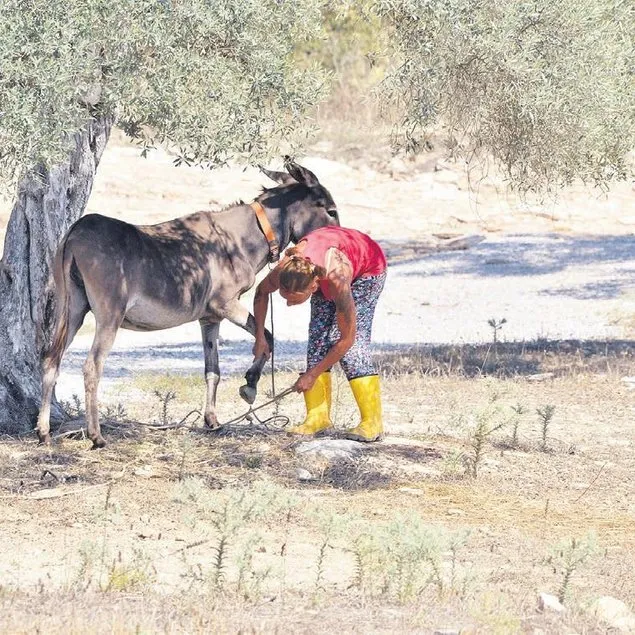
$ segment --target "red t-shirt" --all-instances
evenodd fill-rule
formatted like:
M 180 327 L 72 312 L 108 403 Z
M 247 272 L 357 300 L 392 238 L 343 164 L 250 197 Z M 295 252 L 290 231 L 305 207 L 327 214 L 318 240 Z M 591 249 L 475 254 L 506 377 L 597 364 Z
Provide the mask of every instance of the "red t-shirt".
M 387 265 L 385 256 L 380 246 L 367 235 L 357 230 L 335 226 L 331 226 L 318 229 L 306 235 L 300 242 L 306 243 L 301 255 L 316 265 L 326 268 L 325 261 L 327 251 L 331 248 L 335 248 L 344 253 L 351 263 L 353 270 L 353 281 L 361 277 L 378 275 L 384 272 Z M 325 280 L 320 282 L 320 287 L 326 299 L 331 299 L 328 289 L 328 282 Z

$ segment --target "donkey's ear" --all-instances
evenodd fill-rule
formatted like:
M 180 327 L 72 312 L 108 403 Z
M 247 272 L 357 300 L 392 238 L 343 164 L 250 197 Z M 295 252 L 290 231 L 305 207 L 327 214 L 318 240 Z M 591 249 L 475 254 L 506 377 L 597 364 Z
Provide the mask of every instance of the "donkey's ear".
M 269 170 L 258 164 L 258 167 L 262 173 L 266 175 L 267 177 L 281 185 L 287 185 L 294 184 L 296 181 L 289 173 Z
M 310 187 L 319 185 L 319 179 L 309 170 L 301 166 L 294 161 L 287 155 L 284 158 L 284 166 L 287 171 L 297 182 L 305 184 Z

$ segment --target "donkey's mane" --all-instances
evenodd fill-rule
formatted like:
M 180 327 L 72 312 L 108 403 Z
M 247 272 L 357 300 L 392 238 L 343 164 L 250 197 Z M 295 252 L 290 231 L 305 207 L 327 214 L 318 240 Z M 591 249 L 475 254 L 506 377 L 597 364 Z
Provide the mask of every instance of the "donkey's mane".
M 229 210 L 234 207 L 245 205 L 245 202 L 241 199 L 239 199 L 219 209 L 214 210 L 210 210 L 212 214 L 218 214 Z

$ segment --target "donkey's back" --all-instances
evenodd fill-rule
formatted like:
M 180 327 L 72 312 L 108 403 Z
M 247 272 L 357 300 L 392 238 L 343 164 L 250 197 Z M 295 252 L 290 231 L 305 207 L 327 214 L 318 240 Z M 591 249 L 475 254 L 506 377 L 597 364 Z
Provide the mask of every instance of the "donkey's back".
M 212 212 L 200 212 L 152 226 L 138 226 L 97 214 L 86 215 L 74 225 L 60 249 L 61 261 L 71 261 L 71 281 L 85 291 L 86 299 L 97 320 L 105 318 L 104 313 L 121 316 L 123 329 L 154 330 L 168 328 L 199 319 L 213 310 L 214 304 L 221 308 L 236 292 L 236 287 L 251 286 L 253 269 L 245 260 L 236 237 L 220 229 L 223 219 L 214 219 Z M 62 274 L 64 264 L 55 270 Z M 56 278 L 58 288 L 62 286 Z

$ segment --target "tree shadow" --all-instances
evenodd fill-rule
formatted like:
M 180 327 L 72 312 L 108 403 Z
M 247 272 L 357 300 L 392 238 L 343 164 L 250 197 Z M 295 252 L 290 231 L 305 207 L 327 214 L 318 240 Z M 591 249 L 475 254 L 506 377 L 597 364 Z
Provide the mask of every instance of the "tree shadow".
M 529 376 L 550 373 L 554 376 L 568 376 L 583 373 L 605 373 L 609 372 L 627 375 L 635 373 L 635 340 L 541 340 L 527 342 L 509 342 L 493 344 L 427 345 L 383 345 L 375 352 L 375 362 L 381 375 L 392 376 L 411 374 L 442 376 L 456 375 L 468 377 L 488 376 L 503 377 Z
M 509 278 L 533 276 L 544 276 L 574 268 L 578 270 L 588 267 L 589 271 L 579 285 L 545 289 L 539 293 L 566 296 L 581 299 L 606 299 L 618 297 L 627 287 L 632 287 L 635 276 L 635 235 L 592 236 L 530 235 L 519 235 L 494 236 L 465 250 L 455 251 L 431 251 L 428 241 L 407 241 L 402 244 L 389 241 L 380 242 L 386 251 L 389 264 L 399 269 L 399 275 L 406 277 L 417 276 L 433 277 L 442 276 L 457 276 L 481 278 Z

